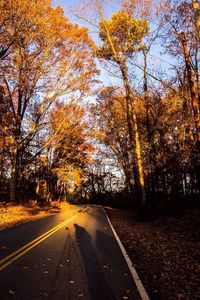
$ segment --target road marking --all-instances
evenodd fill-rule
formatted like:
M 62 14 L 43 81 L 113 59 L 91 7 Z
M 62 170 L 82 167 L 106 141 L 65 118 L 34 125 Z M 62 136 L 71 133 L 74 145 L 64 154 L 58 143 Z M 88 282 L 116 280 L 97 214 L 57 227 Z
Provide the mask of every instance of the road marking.
M 114 235 L 125 259 L 130 271 L 137 288 L 137 289 L 140 294 L 142 300 L 150 300 L 150 299 L 139 277 L 136 270 L 135 269 L 127 253 L 114 228 L 104 208 L 103 209 L 103 210 Z
M 26 253 L 39 244 L 49 237 L 57 231 L 76 218 L 83 212 L 85 211 L 85 209 L 80 212 L 75 213 L 73 216 L 54 227 L 50 230 L 46 232 L 37 238 L 27 244 L 26 244 L 17 250 L 1 260 L 0 263 L 0 271 L 2 271 L 4 269 L 19 258 Z

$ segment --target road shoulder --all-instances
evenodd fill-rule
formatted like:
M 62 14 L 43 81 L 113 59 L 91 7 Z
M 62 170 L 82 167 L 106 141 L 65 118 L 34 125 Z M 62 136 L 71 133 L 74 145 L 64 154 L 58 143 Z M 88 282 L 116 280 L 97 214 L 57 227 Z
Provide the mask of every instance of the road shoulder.
M 111 228 L 114 236 L 118 244 L 121 251 L 128 266 L 138 291 L 140 295 L 142 300 L 150 300 L 150 299 L 137 273 L 136 269 L 135 269 L 131 260 L 122 243 L 110 220 L 110 219 L 107 214 L 105 209 L 104 208 L 104 212 L 106 216 L 106 217 Z

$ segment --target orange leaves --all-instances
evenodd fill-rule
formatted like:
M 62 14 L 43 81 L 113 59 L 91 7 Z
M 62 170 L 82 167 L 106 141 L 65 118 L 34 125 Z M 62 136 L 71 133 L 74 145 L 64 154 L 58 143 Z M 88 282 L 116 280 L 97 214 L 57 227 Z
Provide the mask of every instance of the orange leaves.
M 74 103 L 67 104 L 65 105 L 62 103 L 56 103 L 55 109 L 52 111 L 51 118 L 51 123 L 55 131 L 61 122 L 63 124 L 61 130 L 63 132 L 71 127 L 73 131 L 75 128 L 74 126 L 77 124 L 81 126 L 81 128 L 84 128 L 85 124 L 82 122 L 84 118 L 85 114 L 85 112 L 83 108 L 82 108 L 78 105 Z
M 0 0 L 0 72 L 1 84 L 5 93 L 6 111 L 10 113 L 9 121 L 11 125 L 14 148 L 10 150 L 8 163 L 13 171 L 12 178 L 16 178 L 12 182 L 17 182 L 17 174 L 19 169 L 30 165 L 37 156 L 48 152 L 52 145 L 55 147 L 55 164 L 60 165 L 65 164 L 80 165 L 82 164 L 79 146 L 85 142 L 84 132 L 85 124 L 81 121 L 84 117 L 84 111 L 79 107 L 74 105 L 53 107 L 56 101 L 76 101 L 90 92 L 94 77 L 97 72 L 93 56 L 93 46 L 86 28 L 80 28 L 76 25 L 71 24 L 60 7 L 53 8 L 51 0 L 12 0 L 6 1 Z M 52 107 L 56 108 L 52 114 L 52 122 L 51 127 L 48 121 Z M 15 190 L 17 185 L 13 185 L 12 194 L 12 199 L 14 199 Z M 6 51 L 7 56 L 2 56 L 2 49 Z M 9 141 L 4 142 L 4 150 Z M 83 150 L 83 162 L 86 155 Z M 14 152 L 16 159 L 11 159 Z M 44 163 L 37 161 L 43 167 Z M 0 123 L 3 127 L 8 124 Z
M 89 157 L 94 150 L 93 146 L 87 141 L 87 128 L 85 120 L 85 110 L 81 107 L 75 103 L 71 103 L 66 105 L 58 103 L 52 113 L 51 122 L 53 131 L 57 133 L 53 146 L 54 150 L 53 169 L 56 174 L 61 181 L 67 182 L 69 191 L 73 191 L 75 187 L 80 185 L 82 181 L 82 170 L 85 164 L 90 162 L 90 158 Z
M 27 127 L 30 134 L 36 129 L 40 118 L 36 118 L 36 123 L 32 124 L 35 120 L 32 112 L 29 111 L 33 105 L 38 110 L 33 113 L 42 117 L 47 114 L 48 109 L 53 102 L 64 95 L 70 94 L 70 98 L 75 98 L 88 92 L 93 81 L 93 77 L 96 73 L 96 69 L 92 54 L 93 53 L 92 44 L 86 28 L 80 28 L 76 25 L 71 24 L 65 16 L 61 7 L 51 8 L 51 1 L 47 0 L 34 1 L 22 0 L 11 0 L 7 2 L 0 0 L 0 20 L 2 25 L 0 29 L 0 44 L 6 47 L 9 40 L 9 55 L 2 61 L 0 61 L 0 74 L 2 78 L 6 96 L 9 100 L 10 106 L 10 110 L 15 120 L 22 123 L 27 114 L 31 113 L 28 118 L 30 122 Z
M 127 153 L 128 139 L 128 131 L 126 117 L 126 110 L 125 99 L 124 95 L 120 93 L 118 89 L 107 88 L 103 88 L 99 94 L 98 104 L 93 108 L 92 106 L 92 113 L 93 115 L 95 126 L 92 130 L 93 135 L 99 142 L 104 144 L 108 146 L 119 156 L 124 155 L 121 153 Z
M 1 31 L 0 43 L 6 47 L 9 41 L 10 53 L 7 59 L 8 63 L 8 67 L 11 66 L 16 69 L 15 80 L 18 77 L 16 73 L 21 72 L 20 77 L 22 82 L 33 79 L 37 81 L 48 74 L 52 74 L 50 82 L 46 77 L 46 81 L 52 86 L 58 79 L 60 82 L 64 75 L 70 75 L 73 79 L 70 83 L 69 79 L 65 82 L 65 86 L 72 86 L 75 80 L 75 89 L 83 89 L 83 85 L 78 86 L 76 78 L 80 78 L 83 74 L 86 78 L 81 77 L 81 82 L 85 81 L 85 87 L 87 87 L 89 82 L 84 79 L 89 79 L 96 71 L 94 62 L 92 58 L 93 43 L 89 37 L 86 28 L 80 28 L 76 25 L 71 24 L 64 15 L 63 11 L 60 7 L 52 8 L 51 1 L 44 0 L 40 1 L 16 0 L 18 1 L 11 0 L 4 6 L 5 1 L 0 1 L 0 19 L 2 24 Z M 53 72 L 56 72 L 57 79 L 54 76 L 54 83 L 52 82 Z M 87 74 L 88 69 L 91 73 Z M 77 73 L 73 74 L 75 70 Z M 32 77 L 29 76 L 31 72 Z

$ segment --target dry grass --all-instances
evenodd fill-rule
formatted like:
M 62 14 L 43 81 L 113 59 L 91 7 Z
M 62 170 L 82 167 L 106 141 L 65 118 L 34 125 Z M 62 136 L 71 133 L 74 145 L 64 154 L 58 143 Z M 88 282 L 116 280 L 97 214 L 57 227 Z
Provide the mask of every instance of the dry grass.
M 39 206 L 37 203 L 33 202 L 30 203 L 26 205 L 24 205 L 18 204 L 20 205 L 12 204 L 0 203 L 0 229 L 4 229 L 5 228 L 10 227 L 16 224 L 25 222 L 39 218 L 40 218 L 63 211 L 66 209 L 70 210 L 74 207 L 65 202 L 59 203 L 61 202 L 52 202 L 51 204 L 43 206 Z

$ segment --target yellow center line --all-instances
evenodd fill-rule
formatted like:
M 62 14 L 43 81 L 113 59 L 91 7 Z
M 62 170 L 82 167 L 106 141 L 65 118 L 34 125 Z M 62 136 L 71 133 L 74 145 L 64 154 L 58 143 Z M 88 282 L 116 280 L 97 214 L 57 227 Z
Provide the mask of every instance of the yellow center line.
M 54 227 L 50 230 L 46 232 L 37 238 L 33 240 L 27 244 L 26 244 L 22 247 L 20 248 L 16 251 L 11 254 L 0 261 L 0 265 L 7 260 L 14 256 L 20 252 L 24 249 L 33 244 L 45 236 L 49 233 L 53 231 L 57 228 L 59 228 L 65 225 L 65 223 L 70 219 L 66 220 Z
M 82 212 L 77 212 L 77 213 L 65 221 L 54 227 L 50 230 L 40 236 L 17 250 L 0 261 L 0 271 L 1 271 L 13 262 L 15 261 L 23 255 L 39 244 L 57 231 L 73 220 L 78 217 L 78 215 Z M 83 209 L 82 213 L 84 211 Z

